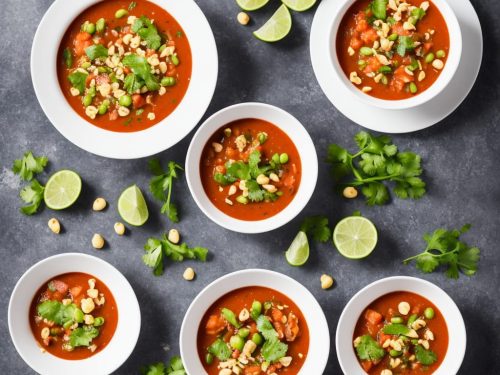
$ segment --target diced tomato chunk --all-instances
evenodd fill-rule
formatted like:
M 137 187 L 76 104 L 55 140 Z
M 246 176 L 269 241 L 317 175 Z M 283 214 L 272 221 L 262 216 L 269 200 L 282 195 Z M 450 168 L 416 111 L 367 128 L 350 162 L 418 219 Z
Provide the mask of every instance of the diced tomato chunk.
M 366 60 L 367 64 L 363 71 L 365 74 L 372 73 L 377 73 L 380 68 L 382 65 L 376 57 L 372 56 L 373 57 L 370 57 Z
M 115 108 L 113 111 L 109 112 L 109 118 L 112 122 L 113 121 L 119 118 L 118 112 Z
M 424 43 L 423 47 L 426 52 L 430 51 L 432 49 L 433 45 L 433 43 L 431 42 L 427 42 L 425 43 Z
M 365 43 L 371 45 L 377 40 L 379 39 L 379 35 L 378 37 L 376 30 L 372 28 L 370 28 L 365 31 L 362 32 L 360 36 L 361 40 Z
M 363 45 L 363 43 L 359 38 L 355 36 L 356 37 L 352 37 L 350 41 L 350 47 L 351 47 L 355 50 L 356 50 L 360 49 Z
M 363 361 L 362 360 L 361 365 L 366 372 L 369 372 L 373 366 L 373 363 L 370 361 Z
M 145 105 L 145 101 L 141 94 L 133 94 L 132 97 L 133 107 L 136 109 L 138 109 Z
M 208 320 L 205 327 L 207 334 L 212 335 L 214 335 L 222 331 L 225 327 L 225 322 L 223 318 L 219 315 L 211 315 Z
M 77 34 L 73 43 L 74 47 L 75 54 L 78 56 L 81 56 L 85 54 L 85 49 L 93 44 L 90 34 L 85 32 L 81 32 Z
M 376 325 L 382 322 L 383 318 L 383 316 L 379 313 L 376 311 L 371 309 L 367 309 L 365 313 L 365 319 L 370 323 L 374 325 Z
M 383 345 L 384 342 L 389 339 L 389 340 L 393 338 L 392 337 L 391 335 L 388 335 L 382 332 L 379 332 L 378 339 L 379 344 L 382 345 Z
M 250 366 L 246 366 L 244 369 L 244 375 L 257 375 L 261 374 L 261 367 L 257 365 L 254 365 Z

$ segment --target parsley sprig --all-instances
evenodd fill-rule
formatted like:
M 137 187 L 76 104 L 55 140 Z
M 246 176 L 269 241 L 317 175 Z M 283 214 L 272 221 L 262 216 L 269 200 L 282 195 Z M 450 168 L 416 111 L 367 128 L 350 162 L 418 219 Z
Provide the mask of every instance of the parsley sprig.
M 368 205 L 383 205 L 389 201 L 389 192 L 387 187 L 383 182 L 394 182 L 393 193 L 401 199 L 420 199 L 425 193 L 425 182 L 419 177 L 422 173 L 420 156 L 412 152 L 399 152 L 397 146 L 393 144 L 391 138 L 384 135 L 376 137 L 366 132 L 360 132 L 354 138 L 359 148 L 358 152 L 351 154 L 345 149 L 335 144 L 330 145 L 327 160 L 332 166 L 332 172 L 337 183 L 352 175 L 354 179 L 342 185 L 360 187 Z
M 150 190 L 154 197 L 164 203 L 161 209 L 161 213 L 166 214 L 169 219 L 173 222 L 179 222 L 178 210 L 176 205 L 171 201 L 173 181 L 178 178 L 178 171 L 182 171 L 183 169 L 180 165 L 172 161 L 168 162 L 168 168 L 164 171 L 159 160 L 157 159 L 151 159 L 148 164 L 151 172 L 154 176 L 150 181 Z
M 182 360 L 180 356 L 173 356 L 169 362 L 167 366 L 162 362 L 152 364 L 145 366 L 140 370 L 143 375 L 185 375 L 187 374 L 184 368 Z
M 467 276 L 471 276 L 475 274 L 477 270 L 477 266 L 480 256 L 480 250 L 476 247 L 470 247 L 464 242 L 460 240 L 460 236 L 468 231 L 472 227 L 468 224 L 459 229 L 450 231 L 442 228 L 436 230 L 431 234 L 425 234 L 423 238 L 427 243 L 426 249 L 421 253 L 403 260 L 403 264 L 408 264 L 415 259 L 416 267 L 424 273 L 429 273 L 433 272 L 440 266 L 446 266 L 447 269 L 445 273 L 449 278 L 458 279 L 460 271 Z
M 208 249 L 201 247 L 197 247 L 189 248 L 187 244 L 183 243 L 179 245 L 175 244 L 168 240 L 167 235 L 163 235 L 163 238 L 149 238 L 144 248 L 147 253 L 143 255 L 143 262 L 149 267 L 153 269 L 154 275 L 159 276 L 163 274 L 164 270 L 164 257 L 176 262 L 180 262 L 186 259 L 196 259 L 203 262 L 207 259 Z

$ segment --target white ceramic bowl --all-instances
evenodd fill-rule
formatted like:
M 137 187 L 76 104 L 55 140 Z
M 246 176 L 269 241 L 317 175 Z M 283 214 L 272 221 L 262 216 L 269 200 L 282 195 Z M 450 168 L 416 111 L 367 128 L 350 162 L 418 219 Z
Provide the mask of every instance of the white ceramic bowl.
M 248 269 L 231 273 L 221 277 L 210 284 L 201 291 L 193 301 L 185 314 L 180 333 L 180 350 L 186 370 L 191 375 L 200 375 L 206 373 L 199 357 L 197 347 L 197 336 L 200 323 L 207 309 L 222 296 L 236 289 L 251 286 L 259 286 L 273 289 L 290 298 L 299 308 L 307 321 L 309 332 L 309 350 L 303 366 L 297 375 L 303 375 L 322 374 L 328 360 L 330 347 L 330 339 L 328 325 L 323 310 L 312 294 L 301 284 L 287 276 L 273 271 L 258 269 Z
M 82 0 L 76 1 L 56 0 L 47 11 L 40 23 L 34 38 L 31 55 L 31 72 L 33 84 L 38 100 L 45 114 L 60 133 L 74 144 L 92 153 L 106 157 L 122 159 L 131 159 L 149 156 L 162 151 L 174 145 L 185 137 L 197 124 L 205 112 L 213 96 L 217 79 L 218 67 L 217 49 L 211 28 L 202 12 L 193 0 L 151 0 L 172 15 L 183 28 L 189 41 L 192 55 L 192 72 L 190 84 L 184 97 L 173 113 L 155 125 L 143 131 L 128 133 L 121 133 L 104 130 L 86 121 L 73 110 L 63 95 L 58 81 L 56 65 L 58 48 L 66 30 L 76 17 L 99 0 Z
M 443 16 L 447 24 L 450 40 L 450 47 L 445 66 L 438 78 L 429 88 L 415 96 L 407 99 L 399 100 L 387 100 L 379 99 L 364 93 L 352 84 L 340 65 L 336 48 L 336 42 L 337 34 L 340 24 L 348 10 L 357 0 L 340 0 L 343 4 L 339 12 L 335 14 L 332 20 L 330 39 L 331 53 L 331 62 L 334 67 L 334 71 L 340 80 L 355 96 L 369 105 L 390 110 L 398 110 L 411 108 L 419 106 L 431 100 L 444 90 L 448 85 L 452 79 L 459 65 L 462 54 L 462 37 L 460 25 L 454 12 L 446 0 L 431 0 L 431 7 L 436 6 Z
M 286 224 L 299 214 L 308 202 L 312 195 L 316 185 L 318 173 L 318 163 L 316 151 L 311 138 L 302 124 L 294 117 L 287 112 L 277 107 L 261 103 L 241 103 L 223 109 L 213 115 L 202 124 L 191 141 L 186 158 L 186 175 L 189 188 L 194 199 L 198 206 L 212 221 L 225 228 L 242 233 L 260 233 L 273 230 Z M 253 118 L 265 120 L 275 125 L 288 135 L 299 152 L 302 168 L 302 175 L 299 187 L 293 199 L 288 206 L 274 216 L 258 221 L 245 221 L 234 218 L 220 211 L 209 199 L 203 188 L 200 173 L 200 161 L 203 149 L 211 136 L 222 127 L 230 122 L 246 118 Z
M 78 253 L 66 253 L 47 258 L 37 263 L 25 272 L 16 285 L 10 298 L 8 310 L 8 324 L 11 337 L 16 349 L 25 362 L 34 370 L 41 374 L 53 375 L 82 374 L 110 374 L 123 364 L 132 352 L 138 339 L 141 323 L 141 318 L 139 306 L 136 296 L 130 284 L 120 272 L 108 263 L 100 259 L 89 255 Z M 114 334 L 111 340 L 103 350 L 86 359 L 80 360 L 65 360 L 52 355 L 48 352 L 42 353 L 31 331 L 29 320 L 29 311 L 32 300 L 37 290 L 48 280 L 55 276 L 69 272 L 83 272 L 94 276 L 101 280 L 110 290 L 116 302 L 118 310 L 118 323 Z
M 458 308 L 450 296 L 437 286 L 427 281 L 417 278 L 402 276 L 395 276 L 373 282 L 354 295 L 345 307 L 339 319 L 336 335 L 336 347 L 338 360 L 344 373 L 351 375 L 366 375 L 359 364 L 352 343 L 355 326 L 360 316 L 369 304 L 378 298 L 389 293 L 399 291 L 408 291 L 422 296 L 430 301 L 438 308 L 445 318 L 447 324 L 449 339 L 447 353 L 442 363 L 432 375 L 448 375 L 457 373 L 464 358 L 466 346 L 466 334 L 464 321 Z

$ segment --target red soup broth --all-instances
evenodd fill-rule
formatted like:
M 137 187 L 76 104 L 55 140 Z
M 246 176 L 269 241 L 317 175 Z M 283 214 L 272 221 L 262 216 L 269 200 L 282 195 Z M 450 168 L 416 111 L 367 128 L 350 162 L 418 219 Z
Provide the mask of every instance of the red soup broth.
M 144 0 L 134 0 L 135 7 L 130 8 L 131 0 L 107 0 L 98 2 L 84 11 L 74 20 L 65 33 L 59 48 L 57 60 L 57 73 L 62 92 L 73 109 L 83 118 L 94 125 L 107 130 L 118 132 L 132 132 L 144 130 L 156 124 L 171 114 L 183 99 L 190 81 L 192 68 L 192 57 L 188 39 L 181 26 L 172 15 L 154 3 Z M 72 85 L 67 77 L 87 60 L 85 49 L 97 42 L 107 48 L 115 43 L 115 55 L 118 50 L 117 44 L 123 46 L 126 53 L 138 54 L 138 48 L 145 52 L 145 59 L 157 54 L 160 62 L 166 63 L 167 69 L 166 73 L 160 72 L 160 65 L 156 65 L 158 81 L 163 77 L 172 77 L 176 84 L 164 87 L 165 93 L 161 96 L 159 90 L 130 94 L 133 100 L 128 109 L 130 113 L 123 116 L 118 114 L 119 102 L 112 92 L 105 97 L 98 89 L 91 105 L 97 108 L 106 99 L 112 101 L 106 114 L 98 114 L 93 119 L 86 114 L 86 108 L 83 104 L 83 95 L 73 95 L 71 91 Z M 179 60 L 178 66 L 173 64 L 169 56 L 163 58 L 159 49 L 154 50 L 142 45 L 132 49 L 132 42 L 124 43 L 124 37 L 128 34 L 136 35 L 131 30 L 131 25 L 127 23 L 129 16 L 139 17 L 144 16 L 152 20 L 162 38 L 160 43 L 169 47 L 175 47 L 175 53 Z M 111 75 L 115 73 L 114 67 L 112 72 L 89 72 L 86 81 L 86 93 L 94 80 L 97 88 L 104 83 L 112 84 Z M 87 21 L 95 24 L 101 17 L 106 20 L 106 28 L 104 32 L 96 32 L 91 35 L 82 31 L 82 25 Z M 70 50 L 73 57 L 71 67 L 67 67 L 64 55 L 66 49 Z M 120 9 L 128 9 L 128 16 L 117 19 L 114 14 Z M 103 61 L 97 63 L 92 64 L 105 69 L 110 67 Z M 126 76 L 132 72 L 125 66 L 123 75 Z M 123 80 L 118 80 L 121 90 L 125 91 Z
M 112 293 L 104 283 L 92 275 L 74 272 L 59 275 L 52 278 L 45 283 L 36 291 L 30 307 L 29 318 L 31 329 L 35 339 L 43 350 L 59 358 L 70 360 L 78 360 L 88 358 L 103 350 L 110 342 L 115 332 L 118 321 L 118 309 Z M 71 351 L 64 350 L 62 345 L 64 342 L 63 335 L 68 333 L 63 328 L 51 323 L 38 318 L 37 306 L 44 301 L 49 300 L 57 301 L 61 302 L 65 299 L 71 299 L 74 304 L 80 308 L 82 298 L 88 298 L 87 292 L 90 278 L 95 280 L 95 288 L 99 293 L 99 298 L 104 297 L 105 301 L 103 305 L 96 305 L 95 309 L 90 313 L 96 317 L 100 317 L 104 318 L 104 324 L 99 327 L 99 335 L 91 341 L 97 346 L 94 352 L 83 346 L 75 348 Z M 50 329 L 56 328 L 61 330 L 60 334 L 56 335 L 51 334 L 48 345 L 42 340 L 42 330 L 47 327 Z M 48 285 L 52 281 L 56 287 L 55 291 L 50 290 Z
M 204 147 L 200 162 L 200 175 L 205 192 L 212 203 L 220 210 L 230 216 L 241 220 L 252 221 L 264 220 L 275 215 L 288 206 L 295 196 L 300 184 L 302 172 L 299 152 L 288 135 L 272 123 L 259 119 L 248 118 L 232 122 L 217 130 Z M 278 182 L 269 181 L 277 187 L 281 195 L 274 201 L 249 202 L 248 204 L 238 204 L 234 199 L 242 192 L 238 189 L 237 193 L 231 196 L 227 195 L 231 186 L 222 186 L 213 179 L 219 168 L 223 168 L 227 162 L 233 160 L 247 162 L 249 154 L 256 149 L 261 152 L 261 163 L 267 163 L 274 154 L 288 153 L 289 161 L 282 165 L 282 175 Z M 267 133 L 267 140 L 262 144 L 255 147 L 249 142 L 247 147 L 240 153 L 235 144 L 236 138 L 244 134 L 248 139 L 256 140 L 261 132 Z M 222 151 L 218 152 L 214 149 L 213 144 L 222 144 Z M 223 130 L 231 128 L 231 135 L 227 136 Z M 238 180 L 233 184 L 238 187 Z M 227 199 L 231 200 L 232 204 L 228 204 Z

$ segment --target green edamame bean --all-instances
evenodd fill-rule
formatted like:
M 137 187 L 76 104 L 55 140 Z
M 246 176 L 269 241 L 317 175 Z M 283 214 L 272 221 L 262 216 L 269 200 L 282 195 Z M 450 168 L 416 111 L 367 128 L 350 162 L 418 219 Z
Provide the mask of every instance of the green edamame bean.
M 382 84 L 387 85 L 388 83 L 388 78 L 384 75 L 381 79 Z
M 105 320 L 104 319 L 103 317 L 96 317 L 94 320 L 93 326 L 94 325 L 96 327 L 102 326 L 103 325 Z
M 439 58 L 443 58 L 447 55 L 446 54 L 444 50 L 438 50 L 436 53 L 436 57 Z
M 128 15 L 128 11 L 125 9 L 120 9 L 115 12 L 115 18 L 119 19 L 123 17 Z
M 213 355 L 211 353 L 207 353 L 205 358 L 205 362 L 209 365 L 213 363 L 213 359 L 214 359 Z
M 260 132 L 258 135 L 258 139 L 260 144 L 264 144 L 267 140 L 268 136 L 267 133 L 264 132 Z
M 394 33 L 392 34 L 388 37 L 389 42 L 390 41 L 394 41 L 398 39 L 398 34 L 396 33 Z
M 104 31 L 106 26 L 106 22 L 104 18 L 100 18 L 96 23 L 96 30 L 98 33 L 102 33 Z
M 161 81 L 161 85 L 164 86 L 171 86 L 175 85 L 176 81 L 174 77 L 163 77 Z
M 271 302 L 267 301 L 265 301 L 263 307 L 264 305 L 264 310 L 266 311 L 272 308 L 272 306 L 273 306 Z
M 91 63 L 87 61 L 88 62 L 85 62 L 81 64 L 81 68 L 86 69 L 90 67 L 91 65 Z
M 272 156 L 272 161 L 277 164 L 280 163 L 280 155 L 276 153 Z
M 379 68 L 378 72 L 381 73 L 388 73 L 392 72 L 392 71 L 391 67 L 387 66 L 383 66 Z
M 432 63 L 432 61 L 433 61 L 435 57 L 433 53 L 432 52 L 428 54 L 427 54 L 425 58 L 425 62 L 428 63 Z
M 242 195 L 241 195 L 236 198 L 236 201 L 242 204 L 246 204 L 248 203 L 248 199 Z
M 253 319 L 256 320 L 259 316 L 260 315 L 262 310 L 262 305 L 260 301 L 254 300 L 251 307 L 251 311 L 250 312 Z
M 412 81 L 409 85 L 409 89 L 412 94 L 416 94 L 418 90 L 418 89 L 415 83 L 413 82 Z
M 64 323 L 63 327 L 66 329 L 68 329 L 75 323 L 72 321 L 66 321 L 68 322 Z
M 82 29 L 83 31 L 88 33 L 90 34 L 94 34 L 96 30 L 96 28 L 95 24 L 91 23 L 87 21 L 83 24 Z
M 247 328 L 242 328 L 238 330 L 238 335 L 244 339 L 250 334 L 250 330 Z
M 371 48 L 367 47 L 366 48 L 365 46 L 360 48 L 360 53 L 364 56 L 369 56 L 373 55 L 373 50 Z
M 83 99 L 83 105 L 86 107 L 90 106 L 92 103 L 93 99 L 93 95 L 89 94 L 86 94 Z
M 119 98 L 119 103 L 121 106 L 128 107 L 132 104 L 132 100 L 131 96 L 128 95 L 124 95 Z
M 359 68 L 363 70 L 366 67 L 367 63 L 365 60 L 358 60 L 358 64 Z
M 241 351 L 243 349 L 244 343 L 245 343 L 243 338 L 237 335 L 230 337 L 230 345 L 233 349 Z
M 158 51 L 161 53 L 166 48 L 166 44 L 162 44 L 164 45 L 161 45 Z
M 108 110 L 110 104 L 109 100 L 106 99 L 99 105 L 98 109 L 98 113 L 101 115 L 105 114 Z
M 175 66 L 179 65 L 180 61 L 177 55 L 175 54 L 173 54 L 170 58 L 172 62 Z
M 391 319 L 391 323 L 400 324 L 404 322 L 403 318 L 401 317 L 392 317 Z
M 261 345 L 263 341 L 263 340 L 262 336 L 258 333 L 254 333 L 252 336 L 251 340 L 257 345 Z
M 425 318 L 429 319 L 433 319 L 435 315 L 433 308 L 429 307 L 424 310 L 424 314 Z
M 282 153 L 280 156 L 280 162 L 281 164 L 285 164 L 289 161 L 289 157 L 287 153 Z
M 417 314 L 412 314 L 409 318 L 407 324 L 409 327 L 417 320 L 418 316 Z
M 397 357 L 401 355 L 402 353 L 403 352 L 392 349 L 389 353 L 391 357 Z

